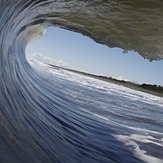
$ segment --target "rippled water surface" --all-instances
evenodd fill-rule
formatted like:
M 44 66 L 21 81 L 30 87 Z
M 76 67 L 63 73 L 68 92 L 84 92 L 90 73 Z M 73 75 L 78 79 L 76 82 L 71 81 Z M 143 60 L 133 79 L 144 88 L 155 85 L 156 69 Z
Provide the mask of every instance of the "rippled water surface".
M 114 46 L 123 47 L 122 39 L 126 45 L 125 49 L 135 48 L 140 51 L 136 37 L 134 42 L 125 39 L 122 37 L 118 39 L 116 33 L 110 27 L 111 35 L 100 27 L 110 26 L 106 19 L 105 15 L 117 11 L 119 14 L 129 2 L 129 7 L 131 7 L 130 1 L 125 1 L 125 4 L 120 1 L 102 1 L 98 0 L 93 2 L 83 1 L 36 0 L 36 1 L 29 0 L 25 1 L 21 0 L 1 0 L 0 3 L 0 103 L 0 162 L 11 162 L 15 163 L 22 162 L 59 162 L 76 163 L 81 162 L 85 163 L 101 162 L 105 163 L 118 162 L 156 162 L 160 163 L 163 162 L 163 99 L 158 97 L 132 90 L 112 84 L 107 83 L 61 70 L 52 69 L 45 65 L 41 65 L 34 61 L 29 64 L 26 59 L 24 53 L 27 42 L 35 37 L 40 35 L 48 25 L 54 25 L 81 32 L 95 39 L 96 41 Z M 149 19 L 161 22 L 162 16 L 155 20 L 156 15 L 160 15 L 162 7 L 162 2 L 158 0 L 154 2 L 151 0 L 148 7 L 143 7 L 144 3 L 140 4 L 141 11 L 145 13 L 151 9 L 155 8 L 154 16 L 150 15 Z M 145 56 L 146 52 L 152 60 L 156 56 L 160 59 L 159 53 L 149 53 L 154 51 L 159 52 L 160 48 L 153 50 L 157 47 L 153 46 L 148 52 L 145 47 L 141 50 Z M 161 40 L 161 24 L 158 23 L 157 34 Z M 128 41 L 136 43 L 129 47 Z M 147 23 L 151 21 L 141 20 L 141 22 Z M 159 40 L 158 48 L 162 42 Z M 97 7 L 99 12 L 94 12 Z M 111 24 L 115 27 L 114 20 Z M 111 37 L 107 40 L 108 35 Z M 147 31 L 146 36 L 149 36 Z

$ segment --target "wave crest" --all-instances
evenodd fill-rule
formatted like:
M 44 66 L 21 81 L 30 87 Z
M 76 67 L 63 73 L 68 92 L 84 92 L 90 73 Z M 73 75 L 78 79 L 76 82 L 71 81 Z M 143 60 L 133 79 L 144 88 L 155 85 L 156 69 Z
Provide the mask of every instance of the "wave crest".
M 149 0 L 147 7 L 144 0 L 139 3 L 134 5 L 133 1 L 126 1 L 98 0 L 94 1 L 82 0 L 71 0 L 67 1 L 61 0 L 1 0 L 0 3 L 0 102 L 0 159 L 3 162 L 82 162 L 122 162 L 142 162 L 140 159 L 135 157 L 131 148 L 127 148 L 124 144 L 115 138 L 116 133 L 124 134 L 137 133 L 134 127 L 126 127 L 125 120 L 130 119 L 122 114 L 115 114 L 115 110 L 128 105 L 122 105 L 122 98 L 125 102 L 125 97 L 119 98 L 114 90 L 110 90 L 114 95 L 102 91 L 74 84 L 73 82 L 64 81 L 44 71 L 38 72 L 29 65 L 25 57 L 25 47 L 30 40 L 40 36 L 49 25 L 54 25 L 84 34 L 92 38 L 97 42 L 113 47 L 120 47 L 126 50 L 133 50 L 137 51 L 142 55 L 151 59 L 161 59 L 163 50 L 162 41 L 163 3 L 159 0 Z M 150 117 L 152 122 L 151 124 L 146 124 L 153 127 L 158 132 L 148 132 L 156 135 L 156 141 L 159 142 L 161 133 L 159 133 L 162 124 L 157 122 L 154 117 Z M 106 108 L 110 108 L 108 116 L 114 116 L 110 119 L 117 119 L 117 115 L 124 124 L 121 126 L 119 122 L 114 122 L 110 120 L 107 123 L 103 120 L 99 118 L 106 113 Z M 127 124 L 139 124 L 139 121 L 146 120 L 146 117 L 140 118 L 136 114 L 132 122 Z M 158 105 L 154 112 L 161 118 Z M 152 103 L 149 108 L 145 108 L 150 113 L 154 105 Z M 98 110 L 100 105 L 104 104 L 103 110 Z M 114 101 L 114 97 L 118 98 L 119 103 Z M 106 94 L 110 101 L 105 101 Z M 142 107 L 137 107 L 133 105 L 137 109 L 145 109 Z M 101 103 L 95 98 L 99 98 L 99 92 Z M 128 96 L 128 100 L 132 103 L 132 99 Z M 110 109 L 116 109 L 111 112 Z M 163 156 L 158 152 L 161 158 Z M 97 113 L 91 114 L 92 111 Z M 155 151 L 152 151 L 156 156 Z

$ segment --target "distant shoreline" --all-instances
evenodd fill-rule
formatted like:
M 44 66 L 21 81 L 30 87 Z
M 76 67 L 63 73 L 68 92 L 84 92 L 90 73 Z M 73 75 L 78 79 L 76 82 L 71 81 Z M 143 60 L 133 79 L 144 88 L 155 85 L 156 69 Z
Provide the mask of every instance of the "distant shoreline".
M 48 64 L 50 67 L 58 69 L 61 69 L 71 72 L 85 76 L 86 76 L 100 80 L 107 82 L 112 83 L 119 85 L 121 85 L 128 88 L 151 94 L 156 96 L 163 97 L 163 88 L 162 86 L 152 85 L 144 83 L 142 84 L 138 84 L 128 81 L 120 80 L 109 77 L 103 76 L 95 75 L 88 73 L 79 71 L 61 67 L 50 64 Z

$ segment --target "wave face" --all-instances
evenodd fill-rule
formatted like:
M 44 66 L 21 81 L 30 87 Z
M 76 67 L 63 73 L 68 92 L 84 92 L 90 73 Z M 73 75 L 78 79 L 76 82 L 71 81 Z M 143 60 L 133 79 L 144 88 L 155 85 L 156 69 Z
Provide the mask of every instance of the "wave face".
M 83 33 L 97 41 L 108 45 L 121 47 L 127 50 L 131 49 L 139 52 L 143 55 L 152 59 L 160 58 L 162 54 L 162 22 L 162 1 L 157 0 L 143 1 L 139 4 L 129 1 L 105 1 L 97 0 L 92 2 L 84 0 L 79 1 L 49 0 L 1 0 L 0 3 L 0 107 L 0 162 L 10 162 L 14 163 L 23 162 L 62 162 L 66 163 L 79 162 L 88 163 L 101 162 L 105 163 L 118 162 L 162 162 L 163 158 L 162 154 L 163 148 L 163 124 L 162 120 L 163 114 L 163 102 L 162 98 L 152 96 L 113 85 L 114 84 L 99 83 L 94 80 L 57 71 L 46 66 L 40 66 L 35 63 L 29 65 L 25 57 L 25 48 L 27 43 L 34 38 L 42 34 L 48 25 L 53 25 Z M 128 14 L 128 10 L 132 8 L 135 15 Z M 148 27 L 144 32 L 143 24 Z M 131 26 L 126 25 L 132 20 Z M 139 7 L 142 15 L 139 17 Z M 147 33 L 153 29 L 153 34 Z M 127 26 L 128 32 L 126 33 L 126 28 Z M 158 25 L 157 30 L 154 28 Z M 148 15 L 148 19 L 144 18 Z

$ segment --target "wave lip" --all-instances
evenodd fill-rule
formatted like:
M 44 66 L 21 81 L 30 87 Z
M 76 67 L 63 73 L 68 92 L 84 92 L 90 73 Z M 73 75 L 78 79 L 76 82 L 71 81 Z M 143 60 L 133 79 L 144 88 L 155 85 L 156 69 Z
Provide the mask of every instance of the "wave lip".
M 115 114 L 122 106 L 122 99 L 117 96 L 115 92 L 111 95 L 98 89 L 94 89 L 61 79 L 48 73 L 39 72 L 31 67 L 27 61 L 25 55 L 25 48 L 27 43 L 31 40 L 41 35 L 49 25 L 53 25 L 79 32 L 88 36 L 98 42 L 113 47 L 120 47 L 126 50 L 134 50 L 139 52 L 145 57 L 152 59 L 160 59 L 162 55 L 162 36 L 162 2 L 158 0 L 155 1 L 149 0 L 147 7 L 141 0 L 141 4 L 135 4 L 131 1 L 122 2 L 104 1 L 98 0 L 94 2 L 82 0 L 59 1 L 49 0 L 1 0 L 0 5 L 0 103 L 0 160 L 3 162 L 97 162 L 143 162 L 135 156 L 131 148 L 125 146 L 125 144 L 114 137 L 118 133 L 129 134 L 135 132 L 134 127 L 141 120 L 136 118 L 132 122 L 134 125 L 130 127 L 124 127 L 128 119 L 124 116 Z M 147 109 L 149 113 L 154 105 L 145 103 L 148 108 L 140 107 L 135 109 Z M 101 118 L 105 113 L 109 113 L 110 123 Z M 123 125 L 112 120 L 117 116 L 122 119 Z M 155 122 L 153 128 L 157 126 L 155 130 L 159 130 L 160 126 Z M 103 105 L 104 110 L 98 110 L 102 103 Z M 161 136 L 155 132 L 148 132 L 157 136 Z M 109 112 L 105 108 L 116 109 Z M 118 98 L 119 103 L 114 101 L 114 97 Z M 132 7 L 133 14 L 128 14 Z M 150 27 L 144 31 L 144 26 Z M 100 99 L 96 99 L 100 93 Z M 128 98 L 129 103 L 133 101 Z M 107 96 L 109 101 L 105 101 Z M 159 37 L 152 37 L 154 35 Z M 157 105 L 157 112 L 159 108 Z M 139 6 L 140 10 L 137 10 Z M 142 17 L 138 16 L 142 14 Z
M 38 0 L 34 2 L 33 0 L 12 2 L 9 0 L 2 0 L 1 3 L 1 27 L 7 28 L 7 30 L 17 34 L 35 25 L 44 24 L 45 28 L 49 25 L 60 26 L 60 27 L 79 32 L 90 37 L 96 41 L 100 43 L 105 44 L 111 47 L 119 47 L 125 50 L 123 51 L 133 50 L 137 52 L 145 58 L 147 58 L 150 60 L 158 60 L 162 59 L 163 53 L 163 45 L 162 47 L 163 37 L 162 35 L 163 31 L 162 25 L 163 19 L 163 2 L 159 0 L 149 0 L 148 3 L 144 0 L 140 2 L 133 2 L 132 0 L 128 0 L 124 2 L 119 0 L 115 2 L 111 1 L 103 1 L 97 0 L 96 2 L 84 1 L 85 0 L 78 1 L 76 0 L 66 1 Z M 36 37 L 29 33 L 25 36 L 25 40 L 28 37 Z M 12 30 L 17 30 L 15 32 Z

